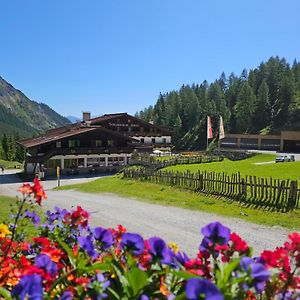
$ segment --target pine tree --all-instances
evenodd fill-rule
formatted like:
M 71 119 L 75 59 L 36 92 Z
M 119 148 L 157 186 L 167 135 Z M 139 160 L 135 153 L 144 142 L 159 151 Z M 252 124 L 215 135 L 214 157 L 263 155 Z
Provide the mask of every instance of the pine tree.
M 258 93 L 257 98 L 255 104 L 254 116 L 253 123 L 253 127 L 255 131 L 258 131 L 268 126 L 270 122 L 270 114 L 271 114 L 270 110 L 269 93 L 269 89 L 265 79 L 264 79 L 261 84 L 258 90 Z
M 237 98 L 237 102 L 235 108 L 235 113 L 238 131 L 242 133 L 250 131 L 251 127 L 251 123 L 254 111 L 255 96 L 252 89 L 247 82 L 244 82 L 240 91 Z
M 6 134 L 4 134 L 2 138 L 1 145 L 2 143 L 2 147 L 4 154 L 3 156 L 4 160 L 8 160 L 8 156 L 9 146 L 8 139 Z

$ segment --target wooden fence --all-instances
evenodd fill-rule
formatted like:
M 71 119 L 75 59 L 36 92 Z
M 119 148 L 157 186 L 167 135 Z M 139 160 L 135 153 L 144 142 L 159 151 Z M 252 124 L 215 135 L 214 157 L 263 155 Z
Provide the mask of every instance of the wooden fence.
M 241 177 L 240 173 L 229 175 L 225 173 L 203 172 L 192 173 L 188 171 L 183 173 L 179 172 L 155 171 L 148 169 L 140 169 L 136 170 L 128 169 L 124 169 L 124 177 L 132 179 L 149 181 L 154 183 L 170 185 L 188 189 L 204 193 L 223 196 L 235 200 L 243 202 L 246 204 L 258 207 L 260 206 L 282 211 L 287 211 L 293 209 L 298 208 L 300 196 L 300 191 L 297 181 L 284 180 L 280 180 L 269 178 L 261 178 L 254 176 L 249 176 Z
M 141 165 L 152 168 L 152 169 L 156 170 L 161 169 L 165 167 L 172 166 L 180 164 L 195 164 L 206 163 L 222 161 L 224 159 L 223 156 L 197 156 L 193 157 L 189 156 L 191 157 L 177 157 L 170 159 L 162 161 L 159 161 L 152 157 L 133 160 L 132 158 L 130 161 L 130 165 Z

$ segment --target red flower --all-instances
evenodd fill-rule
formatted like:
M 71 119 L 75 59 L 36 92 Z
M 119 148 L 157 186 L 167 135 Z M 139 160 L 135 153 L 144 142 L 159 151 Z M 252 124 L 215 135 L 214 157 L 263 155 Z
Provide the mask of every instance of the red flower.
M 34 195 L 35 200 L 36 198 L 36 203 L 38 203 L 38 205 L 41 205 L 41 200 L 47 198 L 46 194 L 43 188 L 40 184 L 40 182 L 36 177 L 34 180 L 34 185 L 32 186 Z
M 71 224 L 77 226 L 81 225 L 84 229 L 88 225 L 89 213 L 81 208 L 80 206 L 77 206 L 77 209 L 71 213 L 67 213 L 64 218 L 65 223 L 67 224 Z
M 249 247 L 247 243 L 237 234 L 233 232 L 232 232 L 230 236 L 230 241 L 232 242 L 232 246 L 233 250 L 237 251 L 238 252 L 247 252 L 249 249 Z
M 261 255 L 261 257 L 267 266 L 281 269 L 286 272 L 290 272 L 291 269 L 290 265 L 289 254 L 287 250 L 281 247 L 282 248 L 277 248 L 273 251 L 271 251 L 265 250 Z
M 193 274 L 207 278 L 211 278 L 209 265 L 205 263 L 198 259 L 193 259 L 185 263 L 185 266 L 186 270 Z
M 37 204 L 40 205 L 41 205 L 41 200 L 47 198 L 46 194 L 38 179 L 36 178 L 35 177 L 33 184 L 34 185 L 31 185 L 28 183 L 23 184 L 19 189 L 19 193 L 20 192 L 25 196 L 29 196 L 32 194 L 33 194 Z

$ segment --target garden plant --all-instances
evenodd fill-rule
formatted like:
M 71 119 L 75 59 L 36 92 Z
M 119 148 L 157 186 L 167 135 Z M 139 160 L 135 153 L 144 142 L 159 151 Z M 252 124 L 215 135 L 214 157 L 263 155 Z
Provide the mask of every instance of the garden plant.
M 34 210 L 24 210 L 24 204 L 33 199 L 40 205 L 46 197 L 45 192 L 36 178 L 33 184 L 23 184 L 20 189 L 23 197 L 19 202 L 19 208 L 11 224 L 0 224 L 0 296 L 5 299 L 143 299 L 206 299 L 210 300 L 233 299 L 300 299 L 300 235 L 295 232 L 288 236 L 288 241 L 274 250 L 264 250 L 259 257 L 253 257 L 251 247 L 235 232 L 218 222 L 211 223 L 201 229 L 203 237 L 199 244 L 196 257 L 190 258 L 173 243 L 168 244 L 158 236 L 145 239 L 137 233 L 128 232 L 121 224 L 116 228 L 90 227 L 89 222 L 89 213 L 79 206 L 75 209 L 70 211 L 56 207 L 54 211 L 47 211 L 46 220 L 42 222 Z M 34 237 L 29 239 L 17 230 L 21 218 L 29 218 L 39 229 L 39 233 Z

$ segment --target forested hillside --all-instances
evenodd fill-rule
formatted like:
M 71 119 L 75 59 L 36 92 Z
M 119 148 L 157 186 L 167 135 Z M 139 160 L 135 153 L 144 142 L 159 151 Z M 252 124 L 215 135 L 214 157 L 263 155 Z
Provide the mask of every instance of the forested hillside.
M 261 64 L 255 69 L 248 71 L 244 69 L 239 77 L 232 73 L 227 77 L 223 72 L 218 80 L 212 83 L 205 81 L 200 84 L 184 85 L 177 91 L 171 91 L 165 94 L 160 94 L 155 106 L 150 106 L 137 114 L 137 116 L 147 121 L 153 121 L 157 124 L 168 126 L 174 131 L 173 143 L 177 149 L 200 149 L 206 147 L 206 119 L 208 115 L 212 116 L 214 128 L 218 128 L 219 114 L 223 116 L 225 132 L 236 133 L 275 133 L 283 129 L 292 130 L 300 130 L 300 63 L 295 60 L 291 66 L 285 59 L 271 57 L 267 62 Z
M 62 126 L 71 122 L 57 113 L 45 104 L 36 102 L 29 99 L 20 91 L 16 89 L 2 78 L 0 76 L 0 137 L 5 133 L 9 135 L 17 134 L 21 137 L 27 137 L 37 133 L 40 133 L 51 128 Z

